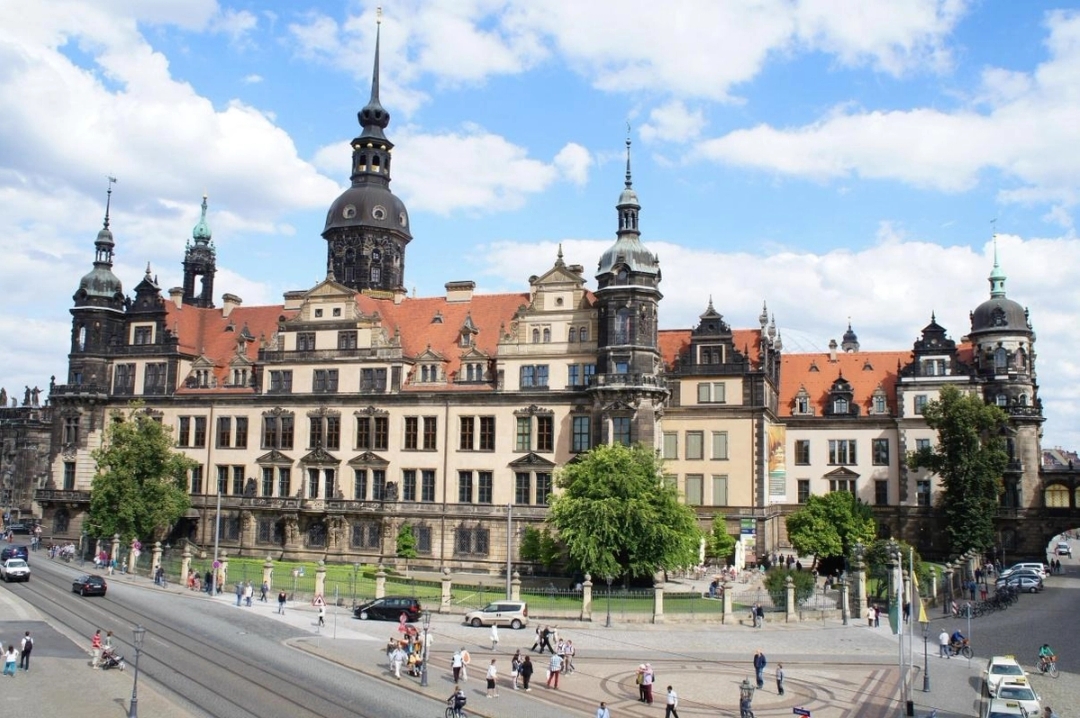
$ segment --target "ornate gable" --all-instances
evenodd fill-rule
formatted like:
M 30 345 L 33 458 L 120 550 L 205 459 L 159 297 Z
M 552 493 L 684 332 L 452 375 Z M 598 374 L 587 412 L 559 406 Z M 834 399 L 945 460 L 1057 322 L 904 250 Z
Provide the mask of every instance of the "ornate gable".
M 349 460 L 347 463 L 350 467 L 359 468 L 367 467 L 384 468 L 389 465 L 389 461 L 378 455 L 369 451 L 365 451 Z
M 262 466 L 292 466 L 294 462 L 291 458 L 278 450 L 275 449 L 255 459 L 255 463 Z
M 342 462 L 338 459 L 321 447 L 317 447 L 300 459 L 300 463 L 306 465 L 317 465 L 338 464 Z
M 552 470 L 556 467 L 555 463 L 535 453 L 531 452 L 518 459 L 509 463 L 508 466 L 515 469 L 520 469 L 524 468 L 531 469 L 541 469 Z

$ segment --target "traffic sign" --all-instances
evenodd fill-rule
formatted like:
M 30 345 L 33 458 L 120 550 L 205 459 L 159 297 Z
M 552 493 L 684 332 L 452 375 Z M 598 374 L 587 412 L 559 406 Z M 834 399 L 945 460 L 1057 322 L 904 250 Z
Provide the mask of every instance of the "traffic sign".
M 793 714 L 810 718 L 811 716 L 811 711 L 807 709 L 799 707 L 793 707 Z
M 323 597 L 321 594 L 317 594 L 313 601 L 313 605 L 317 607 L 322 607 L 325 605 Z

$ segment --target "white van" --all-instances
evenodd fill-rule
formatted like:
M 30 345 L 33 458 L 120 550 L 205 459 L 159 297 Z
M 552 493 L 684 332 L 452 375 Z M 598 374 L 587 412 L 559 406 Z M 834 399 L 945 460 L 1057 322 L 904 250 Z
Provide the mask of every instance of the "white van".
M 1048 569 L 1045 564 L 1034 562 L 1026 562 L 1024 563 L 1019 563 L 1012 566 L 1006 571 L 1002 572 L 1002 575 L 1010 574 L 1020 570 L 1027 570 L 1037 572 L 1044 580 L 1048 575 Z

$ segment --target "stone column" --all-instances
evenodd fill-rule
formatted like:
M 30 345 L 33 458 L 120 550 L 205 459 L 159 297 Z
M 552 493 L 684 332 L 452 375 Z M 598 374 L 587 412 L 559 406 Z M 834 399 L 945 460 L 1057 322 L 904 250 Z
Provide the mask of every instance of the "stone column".
M 273 585 L 273 563 L 272 556 L 268 554 L 263 564 L 262 577 L 262 581 L 272 588 Z
M 151 577 L 156 577 L 157 569 L 162 565 L 162 547 L 160 541 L 155 541 L 152 551 L 151 572 Z
M 441 587 L 440 612 L 447 611 L 451 608 L 451 597 L 452 579 L 449 567 L 442 568 Z
M 134 576 L 136 568 L 137 552 L 139 544 L 136 539 L 133 539 L 129 547 L 129 551 L 127 563 L 127 570 L 128 574 Z
M 582 600 L 581 621 L 592 621 L 592 588 L 593 584 L 591 580 L 591 574 L 586 572 L 582 586 Z
M 317 565 L 315 576 L 315 586 L 314 591 L 316 596 L 325 597 L 325 587 L 326 569 L 324 560 L 320 559 Z
M 653 588 L 654 596 L 653 623 L 664 623 L 664 586 L 660 583 L 655 583 Z
M 109 556 L 110 561 L 119 561 L 120 539 L 120 535 L 115 533 L 112 539 L 111 550 Z
M 511 600 L 520 600 L 521 592 L 521 581 L 519 572 L 516 570 L 512 572 L 511 585 Z
M 857 619 L 865 618 L 867 614 L 868 600 L 866 585 L 866 567 L 863 555 L 864 548 L 860 544 L 856 548 L 852 571 L 853 589 L 853 616 Z
M 944 589 L 943 612 L 946 616 L 950 614 L 951 610 L 951 603 L 953 596 L 953 570 L 952 563 L 950 562 L 945 564 L 944 573 Z
M 180 580 L 186 587 L 190 573 L 192 556 L 190 546 L 186 542 L 183 550 L 180 575 Z
M 786 598 L 786 615 L 785 617 L 787 622 L 798 622 L 795 588 L 793 580 L 790 575 L 785 580 Z
M 938 606 L 938 583 L 937 566 L 930 566 L 930 595 L 929 597 L 931 606 Z
M 733 599 L 732 595 L 733 585 L 729 583 L 724 583 L 722 589 L 723 613 L 722 623 L 726 625 L 734 623 L 733 608 Z
M 379 563 L 375 575 L 375 598 L 377 599 L 385 597 L 386 593 L 386 589 L 385 587 L 387 574 L 382 563 Z
M 845 579 L 840 582 L 840 605 L 842 620 L 844 625 L 849 625 L 849 582 Z

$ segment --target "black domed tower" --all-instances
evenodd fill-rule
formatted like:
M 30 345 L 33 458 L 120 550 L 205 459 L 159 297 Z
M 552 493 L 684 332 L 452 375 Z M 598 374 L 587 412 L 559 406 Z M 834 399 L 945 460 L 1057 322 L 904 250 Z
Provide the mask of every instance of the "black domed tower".
M 212 242 L 212 236 L 207 221 L 208 197 L 204 194 L 201 207 L 201 216 L 192 233 L 192 241 L 187 244 L 183 263 L 184 275 L 182 303 L 204 308 L 213 308 L 213 283 L 216 272 L 216 251 Z M 196 278 L 201 278 L 201 286 L 196 294 Z
M 640 206 L 632 184 L 630 162 L 630 142 L 628 138 L 625 185 L 617 204 L 619 223 L 616 242 L 600 257 L 596 276 L 598 287 L 596 293 L 598 313 L 597 373 L 590 387 L 595 409 L 601 417 L 601 435 L 603 443 L 641 443 L 652 446 L 656 444 L 658 435 L 657 426 L 668 393 L 661 378 L 662 364 L 658 340 L 658 304 L 662 296 L 659 289 L 661 275 L 658 258 L 641 243 L 638 223 Z
M 328 242 L 328 267 L 338 282 L 359 291 L 382 294 L 404 291 L 405 247 L 411 240 L 408 215 L 404 203 L 389 190 L 392 143 L 386 138 L 384 131 L 391 117 L 379 102 L 379 29 L 377 35 L 370 102 L 357 114 L 363 131 L 352 142 L 352 164 L 351 185 L 330 207 L 322 235 Z

